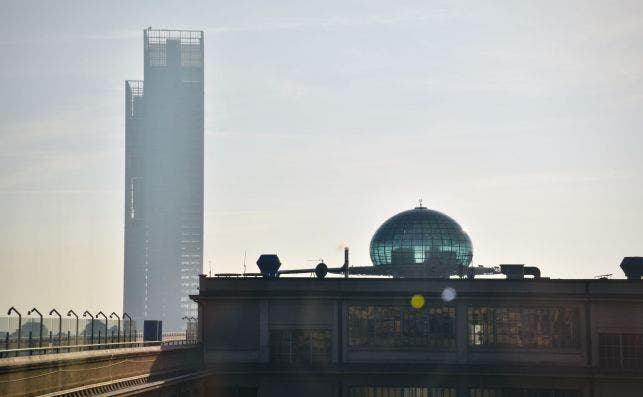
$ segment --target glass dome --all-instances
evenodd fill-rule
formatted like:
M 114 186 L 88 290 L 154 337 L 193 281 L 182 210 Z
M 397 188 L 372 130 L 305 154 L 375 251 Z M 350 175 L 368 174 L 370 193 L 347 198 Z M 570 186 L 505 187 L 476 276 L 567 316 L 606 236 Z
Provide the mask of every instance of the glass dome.
M 424 264 L 436 261 L 446 264 L 458 265 L 467 267 L 472 261 L 472 245 L 468 236 L 457 222 L 445 214 L 422 207 L 417 208 L 402 212 L 388 219 L 375 233 L 370 244 L 370 256 L 374 265 L 395 265 Z

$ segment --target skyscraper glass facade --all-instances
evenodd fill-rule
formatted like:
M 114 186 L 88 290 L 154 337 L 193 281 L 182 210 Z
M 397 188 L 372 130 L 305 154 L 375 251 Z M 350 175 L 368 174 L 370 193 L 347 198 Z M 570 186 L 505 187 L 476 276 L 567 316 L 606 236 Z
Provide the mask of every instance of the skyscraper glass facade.
M 155 30 L 147 28 L 144 32 L 144 81 L 126 81 L 126 141 L 124 310 L 139 320 L 146 319 L 163 320 L 165 330 L 181 329 L 186 324 L 182 317 L 198 315 L 196 305 L 187 295 L 197 292 L 198 276 L 202 271 L 203 226 L 203 32 L 197 31 Z

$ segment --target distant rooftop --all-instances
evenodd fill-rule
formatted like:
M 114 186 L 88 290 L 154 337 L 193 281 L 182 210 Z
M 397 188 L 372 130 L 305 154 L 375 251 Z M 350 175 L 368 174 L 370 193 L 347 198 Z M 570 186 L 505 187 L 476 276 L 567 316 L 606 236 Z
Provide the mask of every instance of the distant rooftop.
M 153 40 L 162 39 L 179 39 L 183 40 L 194 39 L 203 39 L 203 30 L 184 30 L 162 29 L 153 29 L 149 26 L 144 32 L 145 37 Z
M 167 66 L 168 56 L 168 52 L 177 54 L 170 58 L 180 59 L 180 65 L 183 67 L 203 67 L 203 31 L 191 30 L 183 30 L 153 29 L 150 27 L 144 30 L 144 40 L 145 62 L 151 66 Z M 177 51 L 171 49 L 179 47 Z M 168 44 L 173 42 L 173 46 Z

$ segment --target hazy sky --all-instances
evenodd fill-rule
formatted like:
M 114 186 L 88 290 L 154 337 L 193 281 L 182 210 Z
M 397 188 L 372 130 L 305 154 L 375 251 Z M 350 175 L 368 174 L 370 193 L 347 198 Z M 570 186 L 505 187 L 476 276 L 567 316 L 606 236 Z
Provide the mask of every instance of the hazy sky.
M 467 230 L 474 244 L 474 264 L 524 263 L 539 266 L 545 276 L 590 278 L 603 272 L 623 276 L 618 266 L 623 256 L 643 255 L 643 5 L 642 1 L 320 1 L 226 1 L 196 3 L 151 1 L 0 2 L 0 311 L 14 304 L 26 310 L 33 306 L 118 311 L 122 303 L 124 144 L 124 79 L 143 79 L 143 28 L 197 28 L 205 31 L 205 272 L 211 259 L 214 272 L 241 272 L 245 251 L 250 272 L 259 254 L 277 252 L 287 268 L 313 265 L 321 257 L 329 264 L 341 264 L 343 243 L 350 245 L 352 264 L 370 264 L 368 244 L 377 227 L 393 214 L 414 207 L 421 196 L 428 207 L 450 214 Z

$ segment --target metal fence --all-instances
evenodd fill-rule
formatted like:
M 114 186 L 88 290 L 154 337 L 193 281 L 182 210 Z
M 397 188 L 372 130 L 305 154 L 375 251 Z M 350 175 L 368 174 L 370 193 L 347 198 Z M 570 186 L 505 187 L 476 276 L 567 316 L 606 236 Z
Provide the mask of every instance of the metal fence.
M 138 347 L 151 344 L 174 344 L 197 343 L 196 321 L 188 321 L 186 332 L 163 333 L 161 341 L 151 341 L 143 342 L 143 334 L 136 329 L 136 321 L 125 314 L 124 319 L 113 312 L 109 317 L 100 312 L 97 316 L 85 311 L 85 317 L 79 316 L 71 310 L 64 316 L 60 315 L 56 310 L 52 310 L 48 316 L 41 315 L 34 307 L 26 316 L 12 308 L 8 311 L 14 315 L 0 317 L 0 358 L 12 356 L 41 354 L 113 348 Z
M 188 345 L 198 345 L 199 341 L 182 339 L 176 340 L 146 341 L 140 340 L 132 342 L 109 343 L 111 342 L 98 344 L 78 345 L 46 345 L 42 347 L 23 348 L 7 350 L 0 350 L 0 358 L 37 355 L 74 352 L 90 350 L 118 349 L 151 346 L 165 346 Z
M 127 342 L 137 342 L 142 336 L 137 331 L 135 321 L 113 319 L 69 318 L 45 317 L 41 318 L 32 316 L 26 317 L 12 316 L 8 317 L 0 317 L 0 350 L 28 349 L 48 347 L 53 348 L 57 347 Z

